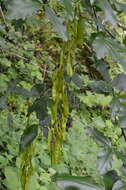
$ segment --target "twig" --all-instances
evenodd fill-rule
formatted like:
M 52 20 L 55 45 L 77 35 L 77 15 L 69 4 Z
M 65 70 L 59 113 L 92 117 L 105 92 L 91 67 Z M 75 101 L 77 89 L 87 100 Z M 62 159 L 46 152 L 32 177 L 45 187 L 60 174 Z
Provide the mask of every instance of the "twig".
M 19 55 L 14 54 L 14 56 L 15 56 L 28 61 L 29 59 Z
M 40 70 L 51 74 L 54 72 L 50 71 L 46 70 L 47 69 L 40 68 Z

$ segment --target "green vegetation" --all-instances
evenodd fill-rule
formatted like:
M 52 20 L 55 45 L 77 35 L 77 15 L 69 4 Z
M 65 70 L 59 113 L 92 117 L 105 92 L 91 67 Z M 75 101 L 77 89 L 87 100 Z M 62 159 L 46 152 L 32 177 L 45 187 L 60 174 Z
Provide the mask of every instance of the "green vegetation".
M 126 22 L 126 4 L 124 0 L 15 0 L 0 0 L 0 190 L 110 190 L 124 190 L 126 187 L 126 30 L 125 26 Z

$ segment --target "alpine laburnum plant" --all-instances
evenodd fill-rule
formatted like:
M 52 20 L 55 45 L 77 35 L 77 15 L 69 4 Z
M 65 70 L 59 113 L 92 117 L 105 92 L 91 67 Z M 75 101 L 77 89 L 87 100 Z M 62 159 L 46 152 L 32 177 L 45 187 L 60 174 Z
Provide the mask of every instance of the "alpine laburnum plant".
M 22 117 L 26 117 L 26 126 L 21 137 L 19 149 L 20 154 L 19 171 L 19 185 L 24 190 L 29 190 L 31 187 L 31 182 L 35 175 L 35 165 L 33 161 L 36 155 L 38 137 L 41 129 L 44 135 L 48 140 L 48 147 L 51 160 L 50 168 L 58 164 L 64 159 L 64 147 L 67 142 L 69 128 L 72 127 L 72 122 L 75 118 L 73 112 L 78 113 L 84 125 L 84 129 L 89 137 L 94 139 L 98 145 L 100 150 L 98 157 L 98 167 L 101 178 L 98 185 L 91 177 L 81 177 L 66 175 L 55 176 L 54 180 L 60 188 L 67 189 L 108 190 L 125 189 L 126 184 L 125 169 L 125 150 L 126 136 L 125 132 L 126 124 L 126 93 L 125 95 L 126 87 L 126 58 L 125 21 L 126 3 L 122 0 L 59 0 L 46 0 L 14 0 L 10 1 L 6 0 L 1 0 L 0 3 L 0 58 L 0 77 L 1 81 L 0 88 L 0 110 L 9 112 L 7 119 L 9 127 L 13 127 L 13 119 L 12 115 L 20 112 Z M 113 161 L 115 157 L 121 161 L 121 166 L 116 171 L 111 168 Z M 0 167 L 2 183 L 0 182 L 2 188 L 8 185 L 8 181 L 4 179 L 3 168 Z M 2 140 L 0 146 L 4 152 L 3 146 L 11 140 L 6 141 Z M 36 113 L 37 121 L 31 122 L 34 112 Z M 43 185 L 42 181 L 38 180 L 38 190 Z M 70 165 L 69 161 L 63 163 Z M 18 100 L 24 105 L 19 105 Z M 20 95 L 25 98 L 20 99 Z M 5 155 L 0 159 L 4 159 Z

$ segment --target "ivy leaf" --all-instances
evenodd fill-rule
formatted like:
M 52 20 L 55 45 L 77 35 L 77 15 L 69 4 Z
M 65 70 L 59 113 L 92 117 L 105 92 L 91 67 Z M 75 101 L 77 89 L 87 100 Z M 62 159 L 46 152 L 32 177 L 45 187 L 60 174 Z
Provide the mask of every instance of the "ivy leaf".
M 105 20 L 110 22 L 113 26 L 116 26 L 116 18 L 113 10 L 109 2 L 107 1 L 109 0 L 101 0 L 103 1 L 100 0 L 96 0 L 97 5 L 101 8 L 104 13 L 105 19 Z
M 72 0 L 71 1 L 69 0 L 61 0 L 61 2 L 62 2 L 66 12 L 67 13 L 67 17 L 71 20 L 73 20 L 74 13 L 73 9 Z
M 25 130 L 22 136 L 21 137 L 20 146 L 21 150 L 25 148 L 29 145 L 30 145 L 37 135 L 38 130 L 38 126 L 36 125 L 30 125 L 32 126 L 28 126 Z
M 107 56 L 111 56 L 112 60 L 113 59 L 121 65 L 124 69 L 125 71 L 126 69 L 126 60 L 125 55 L 124 55 L 126 50 L 125 46 L 124 46 L 118 42 L 113 39 L 109 38 L 110 37 L 105 37 L 103 33 L 99 33 L 96 37 L 94 41 L 93 42 L 93 48 L 96 53 L 97 58 L 100 59 L 105 58 Z
M 101 175 L 105 174 L 110 168 L 113 160 L 112 155 L 112 149 L 111 148 L 107 148 L 107 150 L 104 150 L 99 153 L 98 162 L 98 169 Z
M 122 73 L 123 74 L 120 74 L 114 79 L 112 83 L 113 87 L 114 87 L 120 90 L 121 91 L 126 91 L 126 75 Z
M 103 135 L 102 133 L 95 129 L 89 127 L 85 129 L 87 130 L 85 131 L 89 132 L 87 133 L 93 137 L 97 144 L 99 144 L 104 147 L 105 146 L 106 147 L 110 147 L 111 145 L 111 143 L 108 138 Z
M 7 15 L 6 15 L 8 19 L 13 20 L 13 19 L 17 20 L 20 19 L 24 19 L 28 16 L 30 16 L 39 9 L 41 4 L 39 2 L 32 0 L 10 0 L 12 1 L 8 1 L 7 11 Z
M 55 13 L 50 7 L 46 6 L 45 5 L 46 14 L 50 21 L 53 25 L 55 30 L 61 38 L 65 41 L 69 40 L 68 39 L 68 35 L 66 30 L 66 26 L 64 25 L 62 20 L 60 19 L 62 18 L 57 17 Z
M 104 187 L 102 186 L 97 185 L 92 179 L 91 177 L 85 177 L 73 176 L 61 175 L 57 177 L 56 176 L 55 182 L 56 180 L 57 185 L 61 188 L 65 190 L 85 190 L 83 189 L 88 190 L 104 190 Z

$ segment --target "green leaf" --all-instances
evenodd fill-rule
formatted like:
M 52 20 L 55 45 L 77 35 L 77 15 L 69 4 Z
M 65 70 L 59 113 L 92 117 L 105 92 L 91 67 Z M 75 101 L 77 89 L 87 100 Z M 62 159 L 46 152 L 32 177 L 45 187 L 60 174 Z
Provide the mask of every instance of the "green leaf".
M 30 91 L 29 91 L 24 88 L 20 86 L 15 86 L 14 88 L 10 88 L 9 91 L 11 93 L 18 94 L 23 96 L 27 98 L 30 98 L 31 96 L 31 95 Z
M 9 128 L 13 128 L 13 118 L 11 113 L 9 113 L 7 119 Z
M 103 60 L 96 60 L 96 67 L 97 71 L 99 71 L 103 77 L 104 79 L 105 80 L 109 82 L 111 81 L 111 80 L 107 66 L 104 62 Z
M 72 77 L 71 78 L 72 82 L 77 86 L 80 88 L 82 87 L 83 83 L 81 79 L 77 73 L 73 73 Z
M 111 145 L 111 143 L 109 139 L 103 135 L 104 134 L 95 129 L 88 127 L 87 129 L 86 127 L 86 131 L 89 132 L 87 133 L 93 137 L 97 144 L 99 144 L 104 147 L 105 146 L 106 147 L 110 147 Z
M 104 13 L 105 19 L 105 20 L 110 22 L 113 26 L 116 26 L 116 18 L 113 10 L 109 2 L 107 1 L 109 0 L 101 0 L 103 1 L 100 0 L 96 0 L 97 5 L 101 8 Z
M 72 0 L 71 1 L 69 0 L 61 0 L 61 2 L 62 2 L 64 7 L 67 14 L 68 19 L 73 20 L 74 13 L 73 9 Z
M 121 152 L 123 151 L 117 150 L 116 149 L 115 153 L 118 159 L 121 159 L 124 165 L 126 165 L 126 162 L 125 153 Z
M 12 1 L 8 1 L 7 11 L 7 15 L 6 15 L 8 19 L 12 20 L 14 19 L 18 20 L 19 19 L 24 19 L 28 16 L 30 16 L 39 9 L 40 9 L 40 5 L 42 5 L 38 2 L 33 0 L 10 0 Z
M 120 128 L 125 128 L 126 130 L 126 117 L 124 116 L 120 117 L 119 118 L 119 124 Z
M 110 168 L 113 160 L 112 156 L 113 154 L 112 153 L 112 149 L 111 148 L 107 148 L 107 150 L 103 150 L 103 151 L 99 153 L 98 164 L 98 169 L 101 175 L 105 174 Z
M 113 87 L 114 87 L 120 90 L 121 91 L 126 91 L 126 75 L 122 73 L 123 74 L 120 74 L 114 79 L 112 83 Z
M 18 173 L 16 168 L 12 167 L 6 167 L 5 170 L 5 174 L 4 172 L 5 176 L 5 181 L 4 182 L 7 188 L 7 189 L 12 190 L 21 190 L 21 186 L 20 181 L 18 177 Z
M 126 190 L 126 183 L 119 180 L 114 184 L 114 185 L 112 189 L 113 190 Z
M 102 94 L 108 94 L 112 92 L 112 89 L 111 84 L 105 81 L 99 80 L 101 81 L 94 81 L 89 84 L 90 87 L 94 92 Z
M 1 110 L 5 108 L 6 108 L 7 104 L 7 98 L 3 96 L 1 97 L 0 98 L 0 110 Z
M 64 25 L 63 24 L 63 20 L 62 22 L 61 18 L 57 17 L 54 11 L 50 7 L 46 6 L 45 5 L 46 14 L 50 21 L 53 25 L 55 30 L 61 38 L 65 41 L 69 40 L 68 39 L 68 35 L 66 30 L 66 26 Z
M 22 149 L 26 148 L 29 144 L 30 145 L 37 135 L 38 130 L 38 126 L 36 125 L 32 125 L 28 127 L 27 127 L 22 136 L 21 135 L 20 148 Z
M 113 0 L 112 2 L 115 6 L 117 11 L 122 12 L 124 12 L 125 14 L 126 10 L 126 3 L 115 1 L 117 0 Z
M 108 172 L 103 176 L 103 180 L 105 185 L 105 190 L 112 190 L 113 185 L 118 179 L 119 181 L 119 178 L 117 174 L 117 173 L 113 170 Z
M 96 37 L 94 41 L 93 42 L 93 48 L 96 53 L 97 58 L 99 59 L 106 58 L 104 57 L 109 56 L 121 65 L 124 69 L 125 71 L 126 69 L 126 59 L 125 55 L 126 47 L 121 44 L 113 39 L 109 38 L 110 37 L 105 37 L 103 33 L 99 33 Z
M 44 120 L 48 115 L 48 107 L 50 104 L 50 99 L 47 97 L 41 97 L 40 99 L 36 99 L 33 104 L 33 105 L 28 108 L 28 112 L 29 116 L 32 112 L 36 112 L 37 118 L 41 120 Z
M 5 38 L 0 37 L 0 46 L 3 48 L 7 48 L 7 44 L 5 40 L 3 39 Z
M 63 175 L 56 177 L 55 182 L 56 180 L 57 185 L 61 188 L 65 190 L 104 190 L 104 187 L 98 185 L 93 181 L 91 177 L 86 177 L 72 176 Z
M 118 114 L 121 107 L 121 105 L 119 99 L 114 97 L 111 102 L 110 105 L 111 115 L 111 119 L 114 119 L 117 115 Z

